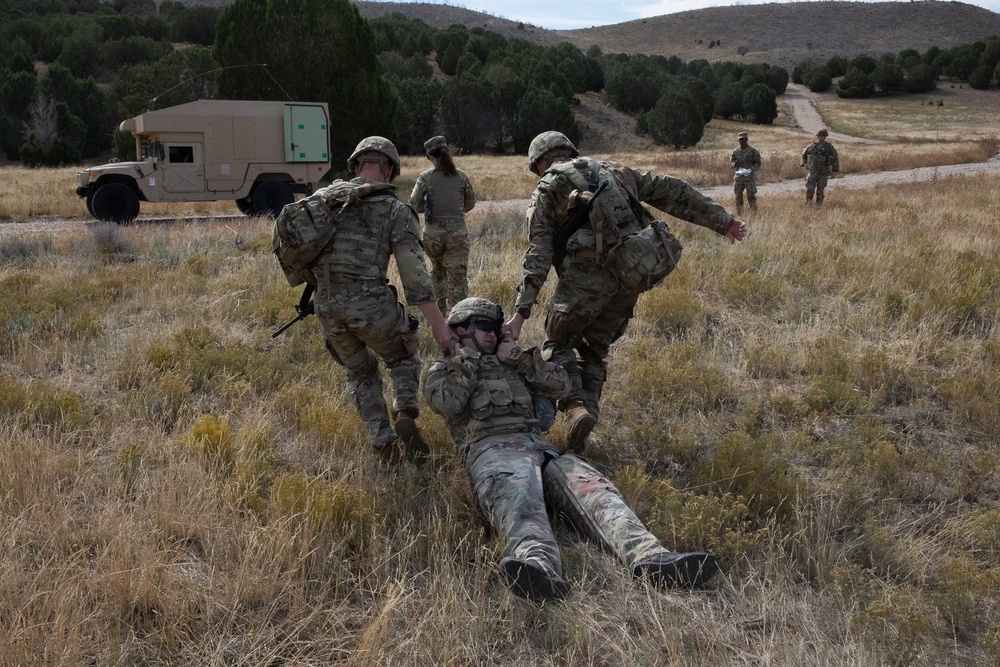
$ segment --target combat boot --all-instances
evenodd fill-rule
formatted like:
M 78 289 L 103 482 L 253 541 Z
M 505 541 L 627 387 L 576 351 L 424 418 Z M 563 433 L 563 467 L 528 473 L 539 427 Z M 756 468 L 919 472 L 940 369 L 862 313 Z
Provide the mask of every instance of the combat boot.
M 567 449 L 575 453 L 583 453 L 586 445 L 586 439 L 596 424 L 596 420 L 581 401 L 575 401 L 568 404 L 565 411 L 568 422 Z
M 517 558 L 508 555 L 500 561 L 499 566 L 507 580 L 511 590 L 515 595 L 535 601 L 561 599 L 568 594 L 570 587 L 568 583 L 554 571 L 537 561 Z
M 406 458 L 414 463 L 419 465 L 425 462 L 430 452 L 430 448 L 426 442 L 422 437 L 415 423 L 414 419 L 406 415 L 399 415 L 395 422 L 395 430 L 398 434 L 400 439 L 404 445 Z
M 657 586 L 675 586 L 692 587 L 702 585 L 714 576 L 719 569 L 715 556 L 704 552 L 676 553 L 664 551 L 634 563 L 632 571 L 636 578 L 645 579 Z
M 401 457 L 398 434 L 388 422 L 383 423 L 385 424 L 380 425 L 374 444 L 376 452 L 381 462 L 390 465 L 395 465 L 400 462 Z

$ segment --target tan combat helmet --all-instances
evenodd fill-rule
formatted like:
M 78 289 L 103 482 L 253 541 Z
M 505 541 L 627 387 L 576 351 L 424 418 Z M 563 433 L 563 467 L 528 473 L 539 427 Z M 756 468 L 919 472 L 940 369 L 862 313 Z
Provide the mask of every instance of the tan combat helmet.
M 364 139 L 358 144 L 348 161 L 348 168 L 350 172 L 356 174 L 358 168 L 361 163 L 381 162 L 386 159 L 393 165 L 390 181 L 396 178 L 400 173 L 400 159 L 396 148 L 390 140 L 379 136 L 372 136 Z
M 478 297 L 469 297 L 458 302 L 451 309 L 446 320 L 447 324 L 453 327 L 464 324 L 473 318 L 480 318 L 492 320 L 498 323 L 502 323 L 504 318 L 503 310 L 500 306 L 487 299 Z
M 558 149 L 562 149 L 566 155 L 573 158 L 577 157 L 579 153 L 574 145 L 564 134 L 554 131 L 547 131 L 536 136 L 532 141 L 529 147 L 528 154 L 528 167 L 531 172 L 540 175 L 536 169 L 536 163 L 547 154 Z

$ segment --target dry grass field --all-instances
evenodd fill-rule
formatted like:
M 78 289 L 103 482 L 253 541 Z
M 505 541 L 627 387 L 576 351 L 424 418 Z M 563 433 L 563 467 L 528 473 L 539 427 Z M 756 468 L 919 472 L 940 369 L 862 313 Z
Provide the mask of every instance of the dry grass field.
M 686 250 L 680 267 L 665 284 L 642 297 L 631 329 L 613 352 L 603 415 L 589 455 L 611 476 L 651 529 L 677 550 L 707 548 L 720 555 L 724 573 L 708 589 L 694 592 L 652 590 L 632 581 L 612 559 L 567 531 L 561 535 L 572 595 L 566 602 L 538 607 L 510 596 L 494 571 L 503 546 L 484 530 L 442 422 L 428 413 L 420 417 L 435 454 L 425 469 L 380 467 L 366 444 L 340 369 L 325 355 L 313 319 L 272 341 L 269 330 L 290 316 L 298 294 L 286 287 L 270 255 L 267 220 L 194 225 L 183 220 L 121 228 L 97 224 L 52 234 L 0 238 L 0 588 L 0 665 L 322 665 L 337 662 L 353 665 L 991 665 L 1000 659 L 1000 459 L 994 442 L 1000 433 L 1000 245 L 994 231 L 1000 197 L 991 179 L 977 178 L 882 188 L 877 205 L 866 191 L 841 191 L 827 208 L 804 217 L 798 196 L 771 198 L 752 220 L 749 240 L 733 247 L 704 230 L 677 223 Z M 473 213 L 472 289 L 510 307 L 523 244 L 519 211 Z M 539 319 L 530 320 L 526 343 L 540 342 Z
M 732 247 L 704 229 L 674 224 L 686 248 L 678 271 L 639 300 L 635 320 L 610 357 L 609 382 L 589 456 L 618 486 L 648 526 L 673 549 L 710 549 L 721 558 L 722 573 L 706 590 L 653 590 L 633 581 L 613 559 L 567 529 L 559 533 L 572 594 L 565 602 L 536 606 L 510 596 L 494 569 L 504 547 L 485 530 L 442 420 L 426 411 L 419 420 L 434 452 L 426 467 L 385 468 L 375 461 L 338 368 L 323 350 L 314 317 L 272 340 L 270 330 L 292 316 L 298 293 L 286 287 L 270 253 L 270 221 L 236 216 L 233 204 L 143 207 L 143 220 L 125 228 L 89 222 L 74 189 L 73 168 L 35 172 L 4 166 L 0 176 L 0 665 L 536 665 L 983 666 L 1000 664 L 1000 265 L 995 178 L 984 176 L 836 192 L 823 210 L 803 209 L 799 194 L 769 197 L 751 218 L 749 239 Z M 997 152 L 997 139 L 983 134 L 961 139 L 920 135 L 921 106 L 901 105 L 876 125 L 851 132 L 891 142 L 839 147 L 849 173 L 984 160 Z M 472 212 L 471 291 L 511 306 L 524 247 L 522 204 L 484 204 Z M 582 149 L 710 185 L 728 182 L 727 157 L 740 124 L 712 121 L 698 151 L 654 151 L 638 142 L 615 154 L 610 143 Z M 483 200 L 524 200 L 535 185 L 522 157 L 459 156 Z M 797 156 L 809 138 L 781 119 L 775 127 L 749 128 L 766 161 L 763 182 L 801 177 Z M 407 194 L 425 159 L 406 158 L 399 189 Z M 525 346 L 542 342 L 541 318 L 532 318 L 523 333 Z M 210 213 L 233 213 L 227 220 L 191 222 Z M 39 220 L 52 219 L 46 233 L 26 232 Z M 963 114 L 954 123 L 971 129 L 979 121 Z M 556 422 L 551 440 L 564 443 L 563 424 Z M 422 355 L 435 354 L 425 332 Z M 919 129 L 896 132 L 897 121 Z

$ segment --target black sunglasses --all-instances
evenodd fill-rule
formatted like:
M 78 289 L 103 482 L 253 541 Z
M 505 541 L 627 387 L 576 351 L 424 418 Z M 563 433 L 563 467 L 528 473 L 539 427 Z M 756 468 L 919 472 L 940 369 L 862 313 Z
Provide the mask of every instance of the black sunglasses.
M 482 318 L 471 318 L 466 324 L 466 328 L 471 331 L 471 330 L 478 329 L 484 331 L 491 331 L 499 336 L 501 328 L 501 322 L 494 320 Z

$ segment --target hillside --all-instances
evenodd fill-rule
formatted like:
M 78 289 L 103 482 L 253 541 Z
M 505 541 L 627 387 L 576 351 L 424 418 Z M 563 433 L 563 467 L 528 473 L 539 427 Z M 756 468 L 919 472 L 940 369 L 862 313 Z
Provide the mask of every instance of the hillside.
M 585 50 L 595 44 L 606 53 L 643 53 L 653 55 L 677 55 L 683 59 L 734 60 L 765 62 L 789 67 L 811 56 L 822 62 L 834 55 L 852 56 L 865 52 L 875 55 L 911 48 L 922 51 L 932 46 L 947 48 L 1000 33 L 1000 14 L 973 5 L 957 2 L 800 2 L 718 7 L 686 11 L 612 25 L 575 30 L 551 31 L 459 7 L 424 3 L 357 2 L 362 15 L 371 19 L 390 12 L 399 12 L 442 29 L 454 23 L 489 29 L 510 38 L 517 37 L 548 46 L 567 39 Z M 721 41 L 721 46 L 708 48 L 713 41 Z

